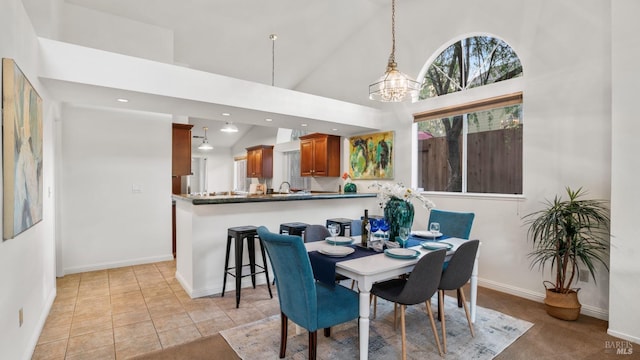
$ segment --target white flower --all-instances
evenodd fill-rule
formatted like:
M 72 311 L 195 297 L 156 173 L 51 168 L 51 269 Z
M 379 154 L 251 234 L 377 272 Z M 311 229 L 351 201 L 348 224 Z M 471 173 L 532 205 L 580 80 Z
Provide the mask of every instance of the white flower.
M 379 182 L 375 182 L 368 188 L 376 188 L 378 191 L 378 198 L 380 201 L 380 206 L 383 210 L 388 201 L 393 197 L 409 201 L 416 199 L 421 202 L 423 207 L 429 210 L 435 207 L 435 205 L 432 201 L 418 193 L 416 190 L 406 187 L 401 183 L 392 184 L 388 183 L 380 184 Z

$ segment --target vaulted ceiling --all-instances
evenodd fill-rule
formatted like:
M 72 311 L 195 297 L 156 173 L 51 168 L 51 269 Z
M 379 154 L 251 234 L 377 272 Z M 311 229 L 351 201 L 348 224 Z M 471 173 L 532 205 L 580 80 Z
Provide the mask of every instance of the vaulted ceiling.
M 72 6 L 76 6 L 168 30 L 173 34 L 173 64 L 249 81 L 303 92 L 371 107 L 385 108 L 368 99 L 368 85 L 383 73 L 390 47 L 390 0 L 326 0 L 313 2 L 296 0 L 180 0 L 51 0 Z M 29 13 L 37 13 L 36 0 L 23 0 Z M 38 35 L 47 37 L 45 26 L 33 20 Z M 61 22 L 74 15 L 72 11 L 60 15 Z M 224 124 L 224 119 L 197 119 L 199 123 L 215 120 Z M 109 29 L 101 29 L 101 36 L 109 38 Z M 269 34 L 278 34 L 275 42 L 269 39 Z M 397 17 L 402 15 L 400 1 Z M 416 0 L 404 0 L 405 4 Z M 243 122 L 235 120 L 242 127 Z

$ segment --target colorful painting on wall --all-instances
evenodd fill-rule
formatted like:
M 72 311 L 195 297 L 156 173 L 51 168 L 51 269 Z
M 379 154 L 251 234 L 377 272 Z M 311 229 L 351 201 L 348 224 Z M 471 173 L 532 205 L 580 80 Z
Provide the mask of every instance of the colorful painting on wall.
M 16 64 L 12 59 L 2 58 L 2 65 L 3 141 L 3 240 L 10 239 L 23 232 L 42 220 L 43 216 L 43 173 L 42 100 L 31 84 Z
M 393 160 L 394 131 L 369 134 L 351 137 L 349 140 L 350 145 L 349 158 L 349 174 L 352 179 L 393 179 L 394 175 Z

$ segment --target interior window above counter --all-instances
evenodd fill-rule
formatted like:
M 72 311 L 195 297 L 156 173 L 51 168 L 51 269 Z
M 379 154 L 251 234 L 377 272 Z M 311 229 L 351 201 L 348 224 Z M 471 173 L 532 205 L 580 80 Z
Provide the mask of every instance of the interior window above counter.
M 300 165 L 301 176 L 328 177 L 336 177 L 340 176 L 340 137 L 333 135 L 317 133 L 299 136 L 300 142 L 301 166 Z

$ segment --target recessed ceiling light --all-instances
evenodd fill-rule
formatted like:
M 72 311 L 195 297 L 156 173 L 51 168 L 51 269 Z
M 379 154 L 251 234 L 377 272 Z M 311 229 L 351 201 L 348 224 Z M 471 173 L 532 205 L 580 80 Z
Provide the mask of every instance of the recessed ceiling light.
M 303 127 L 305 127 L 309 125 L 305 123 L 304 123 L 300 125 Z
M 225 112 L 224 112 L 220 115 L 225 116 L 229 116 L 232 114 Z
M 333 128 L 332 131 L 338 131 L 338 129 L 337 128 Z
M 267 122 L 271 122 L 274 121 L 270 118 L 265 118 L 265 121 Z
M 119 102 L 126 103 L 130 100 L 123 98 L 118 98 L 117 101 Z

